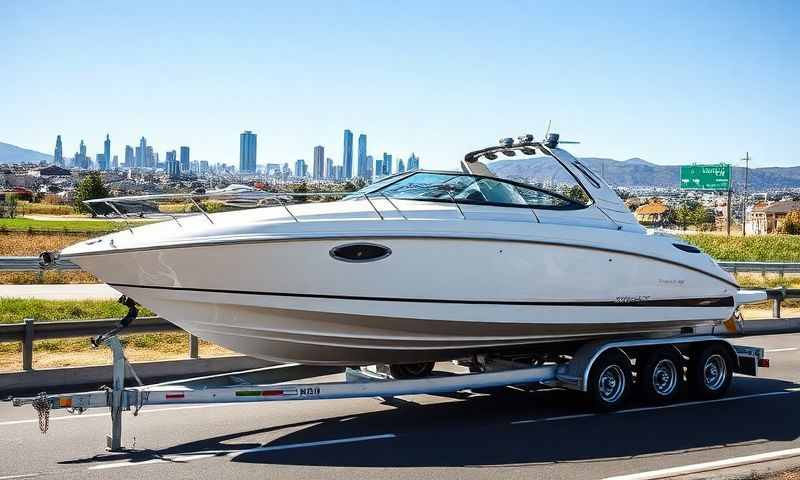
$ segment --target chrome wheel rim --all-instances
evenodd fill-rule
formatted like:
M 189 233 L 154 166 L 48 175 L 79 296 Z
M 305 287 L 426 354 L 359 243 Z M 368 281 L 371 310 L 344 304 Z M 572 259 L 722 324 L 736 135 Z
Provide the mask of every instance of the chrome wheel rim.
M 597 387 L 599 394 L 602 400 L 607 403 L 616 403 L 622 396 L 626 386 L 626 379 L 621 367 L 617 365 L 609 365 L 599 374 Z
M 718 354 L 713 354 L 707 359 L 704 366 L 704 382 L 706 387 L 710 390 L 718 390 L 724 383 L 727 377 L 727 370 L 726 363 L 723 357 Z
M 676 365 L 671 359 L 661 359 L 656 365 L 653 371 L 652 378 L 652 387 L 656 394 L 663 396 L 667 396 L 673 393 L 677 385 L 678 374 Z

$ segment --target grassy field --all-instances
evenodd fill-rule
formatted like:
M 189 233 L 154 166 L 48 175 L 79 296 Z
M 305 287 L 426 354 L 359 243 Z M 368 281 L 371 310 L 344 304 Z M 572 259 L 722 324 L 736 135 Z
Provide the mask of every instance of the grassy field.
M 114 222 L 106 220 L 46 220 L 30 219 L 22 217 L 15 218 L 0 218 L 0 232 L 25 232 L 31 230 L 38 232 L 69 232 L 106 233 L 116 231 L 125 228 L 125 224 L 120 222 Z
M 87 300 L 74 301 L 68 300 L 49 300 L 6 298 L 0 298 L 0 324 L 7 323 L 17 323 L 26 318 L 31 318 L 40 321 L 83 320 L 122 317 L 127 312 L 127 308 L 115 301 Z M 140 308 L 140 316 L 147 316 L 154 314 L 145 308 Z
M 725 261 L 762 261 L 785 262 L 800 262 L 800 236 L 784 235 L 734 236 L 728 237 L 719 235 L 699 233 L 681 236 L 688 242 L 702 249 L 716 260 Z
M 91 238 L 92 234 L 69 234 L 59 233 L 37 234 L 30 234 L 26 232 L 8 232 L 6 233 L 0 233 L 0 256 L 35 256 L 44 251 L 51 251 L 60 250 L 69 245 Z
M 17 204 L 18 214 L 21 215 L 34 214 L 57 215 L 72 215 L 76 213 L 74 207 L 70 205 L 43 203 L 32 203 L 25 201 L 19 201 Z

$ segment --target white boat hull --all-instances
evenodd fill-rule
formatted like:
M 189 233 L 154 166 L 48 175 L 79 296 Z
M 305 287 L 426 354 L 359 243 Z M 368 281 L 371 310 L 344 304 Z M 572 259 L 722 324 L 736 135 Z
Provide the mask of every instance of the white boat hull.
M 272 360 L 317 364 L 358 365 L 376 363 L 397 363 L 448 359 L 479 352 L 536 343 L 566 341 L 606 336 L 674 332 L 683 328 L 717 323 L 733 315 L 736 286 L 696 268 L 648 254 L 628 253 L 552 240 L 503 240 L 421 236 L 374 236 L 264 240 L 148 249 L 109 251 L 73 256 L 72 260 L 146 307 L 202 338 L 244 354 Z M 392 255 L 378 261 L 354 264 L 333 259 L 328 252 L 338 245 L 361 241 L 389 246 Z

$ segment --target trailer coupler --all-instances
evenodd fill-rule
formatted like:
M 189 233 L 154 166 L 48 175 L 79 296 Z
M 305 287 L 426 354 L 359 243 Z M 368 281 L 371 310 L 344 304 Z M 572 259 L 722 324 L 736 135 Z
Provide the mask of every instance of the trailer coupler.
M 96 337 L 91 338 L 92 345 L 96 348 L 100 346 L 104 341 L 120 332 L 120 331 L 129 326 L 132 321 L 137 318 L 138 314 L 137 303 L 132 298 L 122 295 L 118 300 L 118 302 L 128 307 L 128 311 L 116 327 L 109 331 Z

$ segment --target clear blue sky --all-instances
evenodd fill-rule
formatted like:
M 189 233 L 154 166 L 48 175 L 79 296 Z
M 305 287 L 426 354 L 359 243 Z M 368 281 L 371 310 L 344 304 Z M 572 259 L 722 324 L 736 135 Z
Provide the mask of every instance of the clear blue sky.
M 756 166 L 798 164 L 800 96 L 800 1 L 642 2 L 581 2 L 563 6 L 556 2 L 297 2 L 167 2 L 23 1 L 0 1 L 0 141 L 51 153 L 56 134 L 63 135 L 65 155 L 75 152 L 82 137 L 92 154 L 102 151 L 102 139 L 110 132 L 115 155 L 144 135 L 160 152 L 190 144 L 193 158 L 238 163 L 238 134 L 247 128 L 258 134 L 258 162 L 311 160 L 313 145 L 324 144 L 328 156 L 341 163 L 342 129 L 368 133 L 368 152 L 376 156 L 385 151 L 405 158 L 414 150 L 427 168 L 454 168 L 465 151 L 495 143 L 498 138 L 529 132 L 540 137 L 549 119 L 562 137 L 583 141 L 572 153 L 621 159 L 637 156 L 659 163 L 737 161 L 749 149 Z

